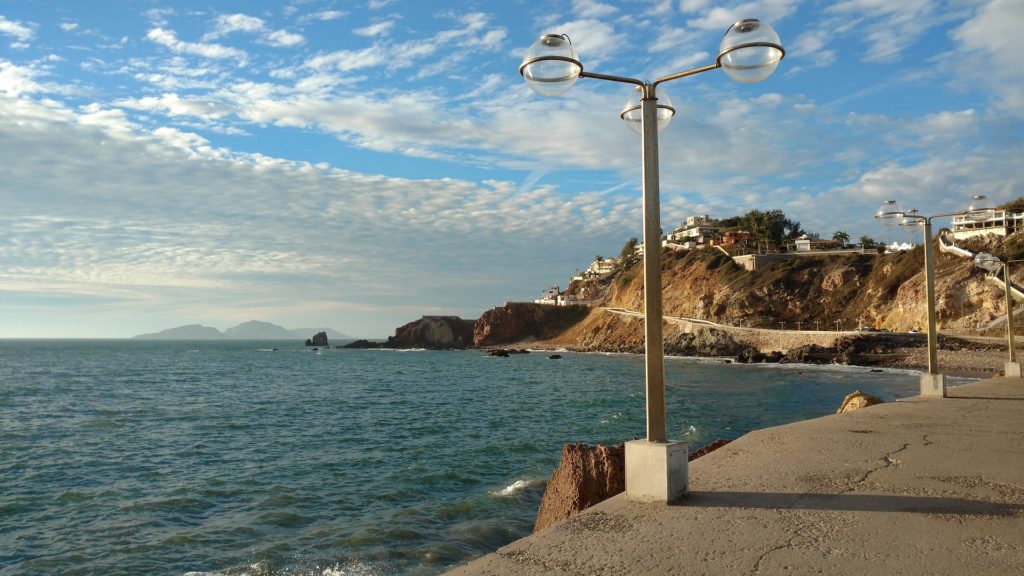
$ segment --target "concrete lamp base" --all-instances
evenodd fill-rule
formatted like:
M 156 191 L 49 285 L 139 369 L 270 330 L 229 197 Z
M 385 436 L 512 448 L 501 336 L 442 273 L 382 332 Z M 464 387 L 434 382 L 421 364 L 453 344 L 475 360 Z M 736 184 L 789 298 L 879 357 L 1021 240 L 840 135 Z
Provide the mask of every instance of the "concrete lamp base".
M 920 379 L 920 388 L 921 396 L 930 397 L 938 397 L 942 398 L 946 397 L 946 388 L 945 379 L 943 374 L 938 374 L 922 373 Z
M 1004 376 L 1010 378 L 1022 378 L 1021 367 L 1019 362 L 1013 361 L 1015 362 L 1004 362 Z
M 672 442 L 660 443 L 643 440 L 625 442 L 625 471 L 626 497 L 632 500 L 653 502 L 674 503 L 680 500 L 688 489 L 688 442 Z

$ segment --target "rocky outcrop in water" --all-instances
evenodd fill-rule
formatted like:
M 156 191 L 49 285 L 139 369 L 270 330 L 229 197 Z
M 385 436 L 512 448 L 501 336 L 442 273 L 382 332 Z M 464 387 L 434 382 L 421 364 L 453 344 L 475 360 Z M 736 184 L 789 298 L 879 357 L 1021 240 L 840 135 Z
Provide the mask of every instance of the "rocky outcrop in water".
M 321 331 L 316 334 L 311 338 L 305 341 L 305 345 L 308 346 L 326 347 L 329 346 L 328 339 L 326 332 Z
M 382 347 L 389 348 L 421 348 L 438 350 L 445 349 L 461 349 L 470 348 L 473 344 L 474 321 L 464 319 L 454 316 L 424 316 L 419 320 L 411 322 L 396 329 L 395 334 L 387 339 Z
M 344 345 L 340 346 L 340 348 L 349 349 L 374 349 L 383 347 L 383 343 L 371 341 L 364 339 L 360 339 Z
M 549 338 L 559 334 L 587 316 L 589 308 L 584 306 L 559 306 L 528 303 L 510 303 L 500 307 L 488 310 L 476 321 L 473 332 L 473 344 L 477 347 L 482 347 Z
M 620 444 L 616 446 L 597 445 L 592 447 L 584 444 L 567 444 L 563 447 L 561 461 L 547 486 L 538 514 L 534 529 L 535 533 L 557 522 L 575 515 L 581 511 L 625 490 L 624 446 Z

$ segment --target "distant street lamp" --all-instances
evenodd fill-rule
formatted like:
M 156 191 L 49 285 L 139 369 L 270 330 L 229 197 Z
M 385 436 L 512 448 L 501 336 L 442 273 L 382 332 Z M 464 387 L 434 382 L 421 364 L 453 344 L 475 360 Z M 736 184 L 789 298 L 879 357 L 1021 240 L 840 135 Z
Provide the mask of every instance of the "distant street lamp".
M 938 372 L 937 349 L 937 332 L 934 288 L 934 258 L 932 246 L 932 218 L 949 217 L 963 215 L 974 221 L 982 221 L 992 217 L 995 212 L 995 205 L 984 195 L 975 195 L 966 209 L 962 212 L 924 216 L 914 209 L 905 212 L 900 210 L 896 200 L 885 200 L 874 217 L 888 227 L 899 225 L 905 228 L 923 227 L 924 239 L 924 262 L 926 277 L 926 300 L 928 320 L 928 371 L 921 376 L 920 389 L 922 396 L 946 397 L 946 387 L 944 375 Z
M 739 83 L 750 83 L 762 80 L 772 73 L 785 54 L 778 35 L 770 26 L 755 19 L 743 19 L 732 25 L 721 42 L 716 61 L 712 64 L 661 77 L 652 82 L 585 71 L 568 36 L 561 34 L 545 34 L 530 47 L 519 69 L 527 85 L 540 95 L 553 96 L 565 93 L 581 78 L 591 78 L 634 85 L 636 89 L 619 116 L 627 125 L 642 136 L 644 227 L 644 252 L 646 427 L 646 440 L 626 443 L 626 495 L 641 498 L 675 502 L 688 488 L 687 465 L 687 444 L 683 442 L 667 442 L 662 324 L 663 320 L 660 269 L 660 242 L 658 134 L 670 121 L 676 112 L 666 95 L 660 104 L 655 91 L 659 84 L 720 68 Z
M 1018 262 L 1022 260 L 1013 260 L 1003 261 L 993 255 L 983 252 L 976 255 L 974 261 L 976 265 L 995 275 L 1001 268 L 1003 275 L 1005 306 L 1007 312 L 1006 327 L 1007 341 L 1009 357 L 1004 366 L 1004 376 L 1017 378 L 1021 377 L 1021 366 L 1017 360 L 1015 348 L 1015 336 L 1013 312 L 1013 306 L 1009 270 L 1009 263 Z

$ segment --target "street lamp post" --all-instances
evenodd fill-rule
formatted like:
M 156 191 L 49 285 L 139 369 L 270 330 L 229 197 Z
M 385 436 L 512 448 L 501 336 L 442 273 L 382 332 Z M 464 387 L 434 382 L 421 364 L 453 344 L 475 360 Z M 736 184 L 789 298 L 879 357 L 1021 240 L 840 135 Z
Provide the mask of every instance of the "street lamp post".
M 626 495 L 637 498 L 670 502 L 678 500 L 688 488 L 686 442 L 667 442 L 665 401 L 662 298 L 661 291 L 658 131 L 667 125 L 676 112 L 665 95 L 659 104 L 657 87 L 663 83 L 720 68 L 739 83 L 752 83 L 762 80 L 772 73 L 785 54 L 778 35 L 770 26 L 755 19 L 744 19 L 732 25 L 723 38 L 715 63 L 662 77 L 652 82 L 585 71 L 568 37 L 563 34 L 545 34 L 531 46 L 518 70 L 526 82 L 536 93 L 547 96 L 563 95 L 580 78 L 590 78 L 634 85 L 634 94 L 620 114 L 620 118 L 642 137 L 644 244 L 646 428 L 646 440 L 626 443 Z
M 1004 377 L 1020 378 L 1022 374 L 1020 364 L 1017 360 L 1015 344 L 1013 305 L 1009 272 L 1009 263 L 1018 262 L 1022 260 L 1002 260 L 990 254 L 980 253 L 975 256 L 975 264 L 993 274 L 1001 269 L 1003 274 L 1005 304 L 1007 313 L 1006 329 L 1009 360 L 1004 365 Z
M 874 217 L 887 226 L 899 225 L 908 228 L 923 227 L 927 318 L 928 362 L 927 372 L 921 375 L 920 390 L 922 396 L 946 397 L 946 385 L 944 375 L 938 372 L 937 347 L 937 323 L 935 302 L 934 259 L 932 244 L 932 219 L 937 218 L 964 215 L 973 220 L 980 221 L 990 218 L 995 212 L 994 204 L 985 195 L 975 195 L 965 211 L 956 213 L 938 214 L 926 217 L 913 208 L 905 212 L 900 210 L 896 200 L 885 200 Z

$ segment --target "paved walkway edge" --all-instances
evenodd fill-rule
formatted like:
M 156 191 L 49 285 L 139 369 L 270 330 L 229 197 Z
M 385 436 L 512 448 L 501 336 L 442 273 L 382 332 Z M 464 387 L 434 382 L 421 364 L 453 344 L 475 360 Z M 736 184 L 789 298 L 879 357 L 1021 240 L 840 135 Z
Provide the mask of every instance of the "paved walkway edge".
M 451 571 L 452 575 L 741 574 L 956 574 L 1024 574 L 1024 380 L 999 378 L 952 388 L 948 399 L 914 398 L 753 432 L 690 464 L 690 493 L 680 506 L 633 503 L 620 494 L 576 516 Z

